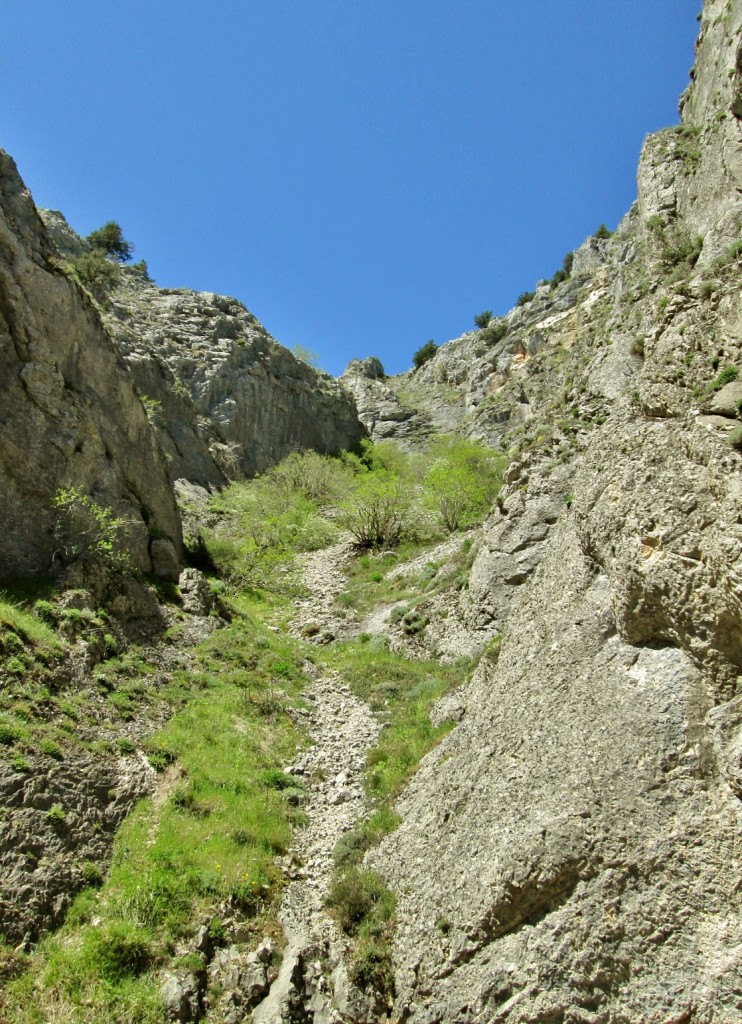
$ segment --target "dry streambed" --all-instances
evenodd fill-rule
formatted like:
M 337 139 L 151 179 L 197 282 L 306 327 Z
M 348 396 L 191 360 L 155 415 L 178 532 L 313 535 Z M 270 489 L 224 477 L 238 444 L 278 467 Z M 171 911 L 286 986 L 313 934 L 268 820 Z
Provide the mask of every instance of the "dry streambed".
M 297 833 L 294 848 L 284 865 L 292 880 L 285 893 L 279 918 L 287 941 L 280 972 L 264 1002 L 253 1012 L 255 1024 L 271 1024 L 296 1019 L 293 1012 L 299 1002 L 306 1007 L 309 1000 L 316 1021 L 342 1021 L 333 1003 L 342 1011 L 344 980 L 341 957 L 346 943 L 324 906 L 333 868 L 333 850 L 339 838 L 354 825 L 364 812 L 363 776 L 367 754 L 381 727 L 366 705 L 335 677 L 316 674 L 304 694 L 310 707 L 301 714 L 313 742 L 286 771 L 304 781 L 308 797 L 305 807 L 309 823 Z M 324 967 L 328 963 L 335 973 L 329 983 Z

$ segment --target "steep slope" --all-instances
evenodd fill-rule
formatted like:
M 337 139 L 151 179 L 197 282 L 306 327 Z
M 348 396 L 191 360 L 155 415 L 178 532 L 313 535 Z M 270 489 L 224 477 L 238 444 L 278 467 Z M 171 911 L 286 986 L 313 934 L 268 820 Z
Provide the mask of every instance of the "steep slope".
M 174 479 L 184 478 L 205 486 L 222 486 L 227 480 L 259 474 L 294 450 L 311 448 L 326 454 L 354 448 L 364 434 L 352 396 L 329 375 L 311 367 L 276 342 L 253 314 L 235 299 L 187 289 L 159 289 L 138 268 L 122 268 L 116 285 L 105 298 L 103 317 L 120 348 L 139 394 L 144 398 Z M 57 211 L 41 211 L 62 254 L 74 258 L 89 248 Z
M 50 572 L 55 550 L 53 497 L 59 488 L 76 487 L 125 520 L 129 547 L 135 565 L 145 571 L 152 569 L 151 536 L 168 540 L 172 549 L 171 566 L 177 564 L 181 547 L 180 524 L 164 457 L 119 353 L 84 290 L 57 268 L 55 251 L 11 158 L 0 150 L 0 466 L 5 501 L 5 526 L 0 539 L 0 570 L 4 573 Z
M 471 367 L 455 385 L 470 396 L 479 373 L 491 397 L 464 403 L 460 428 L 505 442 L 515 456 L 499 506 L 488 524 L 459 613 L 497 621 L 505 636 L 499 660 L 484 658 L 464 697 L 465 719 L 426 760 L 398 807 L 404 822 L 370 858 L 398 895 L 396 1018 L 414 1021 L 602 1022 L 742 1020 L 742 922 L 739 911 L 742 624 L 740 593 L 742 499 L 738 421 L 741 363 L 739 54 L 742 5 L 712 0 L 705 5 L 693 85 L 683 100 L 684 123 L 646 141 L 639 171 L 639 200 L 613 239 L 589 244 L 596 265 L 555 288 L 540 286 L 534 299 L 508 316 L 510 330 L 493 351 L 459 361 Z M 416 377 L 433 380 L 478 343 L 475 333 L 444 348 Z M 521 573 L 512 566 L 518 555 L 528 562 Z

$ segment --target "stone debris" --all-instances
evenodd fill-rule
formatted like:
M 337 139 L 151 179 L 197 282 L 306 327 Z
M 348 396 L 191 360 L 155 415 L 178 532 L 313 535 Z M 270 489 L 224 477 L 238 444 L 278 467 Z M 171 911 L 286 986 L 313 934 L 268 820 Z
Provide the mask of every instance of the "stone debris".
M 285 771 L 301 780 L 306 789 L 306 801 L 303 805 L 309 824 L 296 832 L 293 851 L 278 862 L 290 880 L 284 895 L 279 918 L 287 940 L 280 971 L 267 996 L 253 1013 L 254 1024 L 277 1024 L 306 1018 L 294 1015 L 311 1006 L 315 1024 L 338 1024 L 342 1020 L 341 1009 L 348 997 L 342 969 L 333 974 L 341 963 L 345 942 L 324 907 L 333 868 L 333 850 L 340 837 L 353 827 L 365 811 L 363 779 L 367 753 L 379 734 L 380 725 L 367 706 L 334 676 L 323 676 L 309 663 L 304 667 L 311 680 L 303 696 L 310 707 L 300 717 L 301 725 L 308 729 L 312 742 Z M 312 558 L 308 571 L 313 579 L 331 580 L 328 590 L 342 580 L 340 571 L 324 572 L 320 558 Z M 322 553 L 329 564 L 333 556 L 342 558 L 348 547 L 344 543 Z M 319 961 L 330 964 L 326 970 Z

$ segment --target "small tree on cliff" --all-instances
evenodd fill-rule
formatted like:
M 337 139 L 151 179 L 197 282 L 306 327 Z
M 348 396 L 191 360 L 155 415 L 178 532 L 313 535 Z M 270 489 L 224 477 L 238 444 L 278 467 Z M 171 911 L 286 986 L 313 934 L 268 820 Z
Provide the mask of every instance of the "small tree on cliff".
M 87 240 L 93 249 L 104 253 L 121 262 L 126 262 L 131 259 L 134 249 L 134 245 L 125 239 L 120 225 L 114 221 L 109 221 L 100 228 L 92 232 L 87 236 Z

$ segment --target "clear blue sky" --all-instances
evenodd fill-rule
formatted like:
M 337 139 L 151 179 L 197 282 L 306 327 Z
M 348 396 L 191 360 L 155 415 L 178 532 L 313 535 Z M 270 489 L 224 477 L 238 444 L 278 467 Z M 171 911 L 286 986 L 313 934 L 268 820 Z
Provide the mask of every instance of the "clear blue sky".
M 486 308 L 505 313 L 519 295 L 560 266 L 564 255 L 604 222 L 613 228 L 635 197 L 635 169 L 644 134 L 677 121 L 677 98 L 687 83 L 701 0 L 144 0 L 0 0 L 0 143 L 14 158 L 38 205 L 60 209 L 83 235 L 110 218 L 119 221 L 158 284 L 222 292 L 240 298 L 280 342 L 316 351 L 325 370 L 339 374 L 350 358 L 378 354 L 390 373 L 409 368 L 413 351 L 432 337 L 440 343 L 470 328 L 473 315 Z

